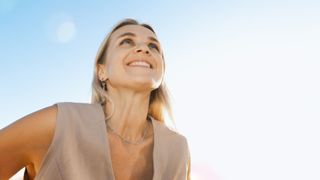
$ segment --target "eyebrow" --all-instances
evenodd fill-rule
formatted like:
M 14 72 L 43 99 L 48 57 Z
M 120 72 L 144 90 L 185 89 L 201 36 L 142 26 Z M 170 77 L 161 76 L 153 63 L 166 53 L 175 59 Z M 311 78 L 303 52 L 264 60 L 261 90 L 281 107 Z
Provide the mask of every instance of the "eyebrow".
M 123 34 L 118 36 L 117 39 L 121 38 L 125 36 L 129 36 L 136 37 L 136 35 L 135 34 L 130 32 L 125 32 L 127 33 L 123 33 Z M 149 40 L 159 43 L 159 42 L 156 38 L 152 37 L 148 37 Z

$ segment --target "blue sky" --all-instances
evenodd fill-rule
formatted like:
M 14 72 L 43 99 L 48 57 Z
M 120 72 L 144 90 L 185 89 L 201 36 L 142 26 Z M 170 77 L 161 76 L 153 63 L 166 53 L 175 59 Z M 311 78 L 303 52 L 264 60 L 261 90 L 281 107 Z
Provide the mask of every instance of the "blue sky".
M 320 110 L 320 50 L 320 1 L 297 1 L 257 1 L 253 0 L 225 1 L 110 1 L 56 1 L 48 2 L 40 1 L 0 0 L 0 101 L 0 129 L 28 114 L 57 102 L 90 102 L 90 87 L 93 70 L 93 62 L 98 48 L 105 35 L 115 23 L 124 18 L 129 17 L 151 24 L 155 29 L 164 50 L 167 67 L 166 80 L 171 93 L 177 129 L 188 138 L 192 156 L 192 179 L 238 180 L 273 179 L 319 179 L 320 157 L 319 128 Z

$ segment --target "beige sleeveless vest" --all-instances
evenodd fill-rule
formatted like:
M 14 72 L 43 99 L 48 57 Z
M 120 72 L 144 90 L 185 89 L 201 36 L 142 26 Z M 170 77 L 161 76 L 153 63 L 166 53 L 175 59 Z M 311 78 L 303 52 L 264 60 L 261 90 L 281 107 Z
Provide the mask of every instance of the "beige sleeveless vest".
M 55 131 L 52 142 L 43 160 L 39 171 L 34 180 L 116 180 L 113 173 L 108 140 L 107 140 L 103 109 L 100 104 L 79 103 L 71 102 L 56 103 L 58 110 L 57 118 Z M 163 123 L 154 119 L 151 116 L 154 133 L 153 161 L 154 171 L 153 180 L 182 180 L 189 179 L 190 171 L 190 155 L 187 141 L 184 136 L 170 129 Z

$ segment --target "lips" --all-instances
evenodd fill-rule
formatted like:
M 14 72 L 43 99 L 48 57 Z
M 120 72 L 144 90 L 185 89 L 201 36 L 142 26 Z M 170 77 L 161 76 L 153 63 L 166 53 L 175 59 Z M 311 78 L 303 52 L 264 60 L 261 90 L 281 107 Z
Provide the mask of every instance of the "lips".
M 145 60 L 134 60 L 126 64 L 129 66 L 136 67 L 141 67 L 148 68 L 152 69 L 153 68 L 152 64 Z

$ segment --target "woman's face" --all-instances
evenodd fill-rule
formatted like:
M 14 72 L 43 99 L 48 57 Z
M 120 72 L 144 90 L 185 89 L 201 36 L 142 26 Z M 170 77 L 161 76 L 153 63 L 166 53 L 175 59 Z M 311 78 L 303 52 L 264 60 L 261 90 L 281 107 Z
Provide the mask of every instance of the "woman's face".
M 159 43 L 155 35 L 151 30 L 139 25 L 126 25 L 116 30 L 110 37 L 110 42 L 107 50 L 105 70 L 105 74 L 109 81 L 109 85 L 116 88 L 121 87 L 138 90 L 152 90 L 158 88 L 163 78 L 164 72 L 164 64 L 162 56 L 162 51 Z

